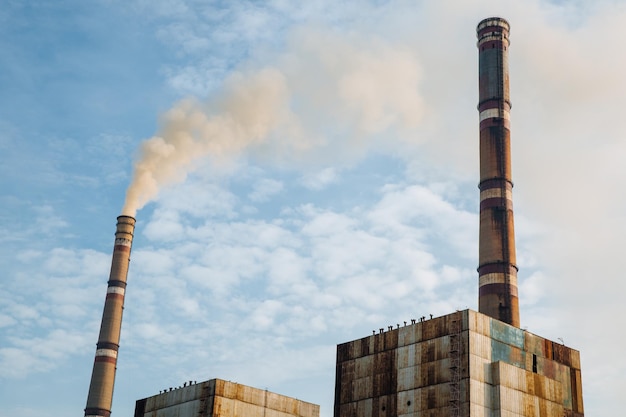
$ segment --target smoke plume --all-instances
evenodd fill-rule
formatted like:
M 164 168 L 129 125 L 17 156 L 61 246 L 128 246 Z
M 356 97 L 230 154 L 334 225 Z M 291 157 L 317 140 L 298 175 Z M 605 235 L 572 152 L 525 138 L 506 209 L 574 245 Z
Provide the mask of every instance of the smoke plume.
M 247 153 L 268 159 L 277 164 L 320 158 L 332 158 L 360 154 L 381 133 L 393 128 L 414 127 L 423 111 L 418 91 L 420 68 L 411 49 L 360 36 L 350 37 L 304 29 L 293 36 L 293 40 L 283 53 L 275 55 L 267 61 L 273 65 L 260 65 L 235 72 L 228 77 L 217 95 L 203 103 L 191 98 L 181 101 L 162 116 L 160 133 L 141 144 L 131 183 L 128 189 L 123 213 L 132 216 L 148 202 L 155 199 L 163 186 L 183 180 L 196 164 L 208 160 L 217 162 Z

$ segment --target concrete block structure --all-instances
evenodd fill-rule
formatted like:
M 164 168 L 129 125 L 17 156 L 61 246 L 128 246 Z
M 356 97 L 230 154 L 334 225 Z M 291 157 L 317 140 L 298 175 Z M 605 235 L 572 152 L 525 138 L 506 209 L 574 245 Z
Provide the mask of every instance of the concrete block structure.
M 166 390 L 157 395 L 136 401 L 135 417 L 319 417 L 320 406 L 286 396 L 236 383 L 219 379 L 213 379 L 199 383 L 186 383 L 182 387 Z
M 337 351 L 334 417 L 583 417 L 581 369 L 579 352 L 563 345 L 546 339 L 478 312 L 466 310 L 431 319 L 420 321 L 339 345 Z

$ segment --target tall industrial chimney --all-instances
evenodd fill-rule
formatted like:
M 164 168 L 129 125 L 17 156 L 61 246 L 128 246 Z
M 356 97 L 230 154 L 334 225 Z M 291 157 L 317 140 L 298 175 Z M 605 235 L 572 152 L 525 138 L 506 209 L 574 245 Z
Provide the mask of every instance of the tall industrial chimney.
M 110 417 L 111 409 L 122 318 L 124 299 L 135 221 L 133 217 L 123 215 L 118 217 L 112 261 L 106 296 L 90 385 L 84 417 Z
M 517 280 L 517 272 L 514 231 L 510 145 L 510 108 L 508 61 L 509 33 L 509 23 L 502 18 L 493 17 L 485 19 L 478 24 L 477 29 L 479 56 L 479 99 L 478 108 L 480 116 L 480 226 L 479 249 L 479 311 L 487 315 L 517 327 L 520 325 Z

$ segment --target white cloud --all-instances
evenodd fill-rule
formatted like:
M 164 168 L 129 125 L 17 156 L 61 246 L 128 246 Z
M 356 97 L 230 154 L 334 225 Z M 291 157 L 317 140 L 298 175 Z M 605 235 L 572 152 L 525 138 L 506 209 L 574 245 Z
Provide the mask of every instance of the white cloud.
M 306 187 L 312 190 L 320 190 L 324 188 L 328 185 L 334 183 L 338 178 L 338 174 L 334 168 L 329 167 L 317 172 L 305 174 L 301 179 L 301 183 Z
M 522 321 L 533 332 L 555 339 L 560 337 L 582 352 L 586 414 L 611 415 L 622 408 L 624 362 L 615 357 L 614 347 L 625 340 L 615 330 L 615 317 L 620 317 L 624 288 L 619 262 L 626 223 L 624 219 L 624 126 L 620 123 L 626 63 L 619 51 L 626 19 L 623 6 L 609 2 L 564 3 L 476 1 L 417 4 L 401 0 L 380 4 L 323 2 L 254 4 L 249 2 L 209 5 L 184 1 L 136 2 L 129 7 L 160 27 L 154 33 L 166 46 L 160 53 L 174 56 L 158 71 L 178 94 L 213 95 L 234 67 L 241 76 L 231 78 L 232 91 L 241 93 L 239 104 L 247 104 L 241 81 L 265 68 L 282 72 L 289 98 L 282 131 L 232 161 L 199 160 L 185 182 L 163 190 L 152 208 L 139 212 L 126 305 L 114 411 L 129 414 L 136 399 L 153 394 L 191 373 L 198 380 L 221 377 L 322 403 L 322 417 L 331 415 L 335 344 L 370 334 L 370 330 L 416 318 L 476 306 L 478 135 L 477 129 L 475 23 L 488 14 L 500 13 L 512 23 L 511 61 L 513 166 Z M 36 397 L 40 379 L 61 381 L 65 375 L 83 375 L 68 388 L 83 402 L 104 295 L 111 242 L 79 237 L 98 235 L 99 223 L 81 224 L 85 211 L 79 203 L 72 213 L 59 201 L 95 187 L 101 194 L 85 196 L 94 218 L 110 216 L 104 200 L 119 198 L 130 138 L 125 134 L 92 134 L 87 142 L 64 138 L 39 144 L 37 136 L 18 129 L 0 138 L 10 160 L 21 193 L 1 199 L 15 213 L 1 218 L 5 241 L 3 264 L 10 282 L 0 292 L 2 384 L 7 390 L 27 388 Z M 399 166 L 394 176 L 370 186 L 379 190 L 362 197 L 347 175 L 369 151 L 397 156 Z M 5 392 L 0 413 L 15 415 Z M 252 116 L 266 115 L 263 99 L 253 109 Z M 20 136 L 31 138 L 40 158 L 30 151 Z M 138 121 L 132 136 L 145 134 L 145 121 Z M 84 165 L 97 166 L 102 175 L 85 172 Z M 44 190 L 49 184 L 66 184 L 65 189 Z M 16 224 L 13 215 L 30 219 Z
M 254 184 L 254 189 L 248 196 L 249 199 L 254 202 L 265 202 L 273 196 L 279 193 L 283 190 L 283 182 L 271 179 L 261 179 Z
M 68 226 L 68 223 L 54 212 L 54 208 L 49 205 L 44 205 L 46 206 L 37 207 L 36 211 L 38 215 L 36 219 L 36 226 L 38 230 L 47 233 L 51 233 L 64 228 Z

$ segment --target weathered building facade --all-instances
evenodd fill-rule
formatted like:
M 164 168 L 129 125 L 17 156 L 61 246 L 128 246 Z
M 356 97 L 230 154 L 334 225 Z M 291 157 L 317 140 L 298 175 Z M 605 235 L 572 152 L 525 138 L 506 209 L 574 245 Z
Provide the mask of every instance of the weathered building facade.
M 475 311 L 465 310 L 444 316 L 418 322 L 338 345 L 334 417 L 555 417 L 583 417 L 582 387 L 579 352 Z
M 236 383 L 219 379 L 214 379 L 199 383 L 189 382 L 178 388 L 171 388 L 151 397 L 139 400 L 136 404 L 134 417 L 319 417 L 319 405 L 306 402 L 286 396 Z
M 520 323 L 512 196 L 509 73 L 508 69 L 509 23 L 501 18 L 493 17 L 482 20 L 477 27 L 479 58 L 480 193 L 479 256 L 478 274 L 479 312 L 466 310 L 396 328 L 381 329 L 378 334 L 339 345 L 337 351 L 334 417 L 579 417 L 584 416 L 580 358 L 577 351 L 520 329 Z

